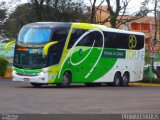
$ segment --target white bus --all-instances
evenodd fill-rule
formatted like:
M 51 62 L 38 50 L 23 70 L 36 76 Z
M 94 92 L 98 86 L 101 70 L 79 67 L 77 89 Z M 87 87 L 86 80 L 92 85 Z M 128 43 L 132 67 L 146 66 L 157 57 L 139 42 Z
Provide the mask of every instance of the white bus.
M 6 50 L 8 46 L 16 41 L 14 56 L 13 66 L 13 81 L 29 82 L 35 87 L 39 87 L 45 84 L 56 84 L 61 87 L 69 87 L 71 83 L 84 83 L 87 85 L 99 84 L 104 83 L 111 83 L 115 86 L 128 86 L 128 82 L 138 81 L 143 78 L 144 56 L 145 51 L 144 44 L 144 33 L 127 31 L 110 28 L 105 27 L 107 26 L 93 24 L 81 23 L 72 23 L 50 22 L 38 22 L 32 23 L 23 26 L 19 34 L 18 40 L 7 44 Z

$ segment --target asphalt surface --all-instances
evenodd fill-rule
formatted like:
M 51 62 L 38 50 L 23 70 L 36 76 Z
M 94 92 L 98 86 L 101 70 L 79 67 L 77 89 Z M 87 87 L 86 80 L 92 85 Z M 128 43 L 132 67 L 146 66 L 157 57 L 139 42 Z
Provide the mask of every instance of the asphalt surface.
M 108 86 L 94 87 L 86 87 L 82 84 L 74 85 L 70 88 L 58 88 L 55 86 L 45 86 L 41 88 L 34 88 L 28 83 L 17 82 L 13 82 L 10 80 L 4 80 L 0 79 L 0 113 L 26 113 L 31 114 L 29 113 L 37 114 L 35 113 L 46 114 L 102 114 L 107 114 L 137 113 L 160 113 L 160 87 L 144 87 L 140 86 L 138 87 L 134 86 L 126 87 L 112 87 Z

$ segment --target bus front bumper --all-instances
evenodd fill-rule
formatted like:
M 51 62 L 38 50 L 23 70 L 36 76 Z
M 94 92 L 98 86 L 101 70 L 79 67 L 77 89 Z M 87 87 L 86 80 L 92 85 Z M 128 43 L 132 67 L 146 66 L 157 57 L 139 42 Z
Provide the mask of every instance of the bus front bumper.
M 19 75 L 17 72 L 13 71 L 12 74 L 12 80 L 18 82 L 23 82 L 38 83 L 42 83 L 47 84 L 48 82 L 47 78 L 45 74 L 45 73 L 42 72 L 38 74 L 33 76 L 25 75 Z

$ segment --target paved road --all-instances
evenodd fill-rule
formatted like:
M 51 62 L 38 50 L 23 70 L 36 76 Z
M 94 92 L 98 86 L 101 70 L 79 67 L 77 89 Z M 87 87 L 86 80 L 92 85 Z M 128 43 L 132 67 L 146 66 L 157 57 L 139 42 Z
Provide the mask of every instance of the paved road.
M 86 87 L 82 85 L 75 85 L 70 88 L 58 88 L 54 86 L 45 86 L 42 88 L 33 88 L 27 83 L 21 83 L 13 82 L 10 80 L 4 80 L 0 79 L 0 113 L 41 113 L 45 114 L 46 113 L 63 113 L 68 114 L 66 113 L 72 114 L 70 113 L 78 114 L 82 113 L 89 114 L 101 114 L 108 113 L 106 114 L 113 113 L 160 113 L 160 87 L 124 87 L 126 88 L 120 87 L 118 88 L 106 86 L 98 87 Z

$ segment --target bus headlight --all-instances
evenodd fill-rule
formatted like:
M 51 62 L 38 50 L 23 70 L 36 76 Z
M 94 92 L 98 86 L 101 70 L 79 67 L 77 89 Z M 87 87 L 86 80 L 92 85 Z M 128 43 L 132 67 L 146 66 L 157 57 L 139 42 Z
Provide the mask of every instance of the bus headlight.
M 44 73 L 46 73 L 51 72 L 47 69 L 43 69 L 42 72 Z
M 42 72 L 36 74 L 39 76 L 45 74 Z

